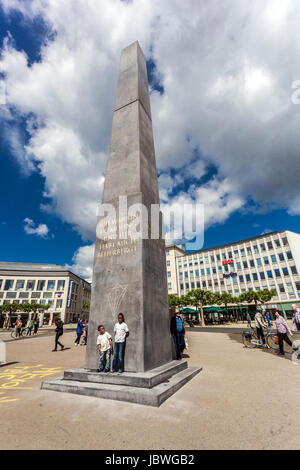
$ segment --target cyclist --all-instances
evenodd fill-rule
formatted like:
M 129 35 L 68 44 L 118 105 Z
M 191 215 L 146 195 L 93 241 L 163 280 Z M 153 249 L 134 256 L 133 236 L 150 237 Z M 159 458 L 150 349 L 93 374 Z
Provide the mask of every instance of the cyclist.
M 257 310 L 255 316 L 255 325 L 258 339 L 265 345 L 266 344 L 265 339 L 264 333 L 263 329 L 266 328 L 267 325 L 266 324 L 262 313 L 262 309 L 259 307 L 257 307 Z

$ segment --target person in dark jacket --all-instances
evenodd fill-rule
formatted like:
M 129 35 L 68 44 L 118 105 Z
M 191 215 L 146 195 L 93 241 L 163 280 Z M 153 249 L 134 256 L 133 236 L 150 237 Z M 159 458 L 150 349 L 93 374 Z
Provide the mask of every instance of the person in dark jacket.
M 64 349 L 64 345 L 59 342 L 59 338 L 63 335 L 63 323 L 61 319 L 57 319 L 55 323 L 56 324 L 56 328 L 55 330 L 56 334 L 55 341 L 55 347 L 53 351 L 51 352 L 57 351 L 57 346 L 58 344 L 61 348 L 62 351 Z
M 182 354 L 185 348 L 185 342 L 184 337 L 185 333 L 184 324 L 179 311 L 171 318 L 171 334 L 174 340 L 176 351 L 176 357 L 178 361 L 182 358 Z
M 80 344 L 80 340 L 83 332 L 83 322 L 79 318 L 77 325 L 76 331 L 77 337 L 75 341 L 75 345 L 78 346 Z

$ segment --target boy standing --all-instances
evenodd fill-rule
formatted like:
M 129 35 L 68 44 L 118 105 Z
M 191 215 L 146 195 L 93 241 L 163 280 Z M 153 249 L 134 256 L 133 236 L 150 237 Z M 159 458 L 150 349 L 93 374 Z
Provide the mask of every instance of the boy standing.
M 115 344 L 113 361 L 112 368 L 112 373 L 119 371 L 118 373 L 122 375 L 124 368 L 124 358 L 126 339 L 129 335 L 129 331 L 128 327 L 125 322 L 123 313 L 118 313 L 118 321 L 115 325 L 114 329 L 115 337 Z
M 99 367 L 97 371 L 100 372 L 104 372 L 102 371 L 109 372 L 110 370 L 110 360 L 112 349 L 113 349 L 111 336 L 109 333 L 105 332 L 105 326 L 101 325 L 98 327 L 99 335 L 97 339 L 98 350 L 100 355 Z

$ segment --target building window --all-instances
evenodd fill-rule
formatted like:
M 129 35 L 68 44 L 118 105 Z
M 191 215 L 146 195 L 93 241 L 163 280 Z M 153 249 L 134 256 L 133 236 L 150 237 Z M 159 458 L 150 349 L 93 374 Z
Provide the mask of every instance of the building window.
M 201 269 L 201 275 L 204 276 L 205 274 L 205 270 L 203 269 Z
M 246 269 L 248 268 L 248 263 L 247 262 L 243 262 L 243 266 L 245 270 Z
M 207 268 L 207 275 L 210 275 L 211 273 L 211 272 L 210 268 Z
M 249 274 L 247 274 L 246 277 L 246 281 L 247 283 L 252 281 L 251 280 L 251 279 Z
M 260 272 L 260 276 L 261 280 L 264 280 L 265 279 L 265 275 L 264 272 Z
M 276 247 L 280 247 L 281 245 L 280 246 L 280 241 L 281 240 L 277 239 L 275 241 L 274 239 Z
M 277 263 L 277 260 L 276 255 L 272 255 L 271 257 L 272 263 Z
M 257 254 L 259 253 L 258 246 L 253 246 L 254 253 Z
M 22 299 L 28 299 L 29 297 L 29 292 L 20 292 L 19 294 L 19 298 Z
M 252 268 L 256 267 L 255 266 L 254 260 L 250 260 L 250 267 Z
M 280 270 L 279 269 L 275 269 L 275 275 L 278 279 L 279 278 L 281 277 Z
M 214 256 L 211 256 L 211 262 L 214 263 L 215 261 L 215 260 Z
M 47 288 L 48 292 L 50 290 L 54 290 L 55 288 L 55 280 L 49 280 L 47 284 Z
M 35 286 L 35 281 L 33 280 L 28 280 L 26 286 L 26 291 L 33 291 Z
M 296 266 L 293 266 L 290 268 L 293 275 L 297 275 L 298 273 Z
M 296 288 L 298 292 L 299 294 L 300 292 L 300 282 L 296 282 Z
M 195 284 L 193 281 L 191 284 L 191 288 L 194 289 L 195 289 Z
M 241 263 L 239 262 L 237 262 L 237 269 L 239 270 L 243 269 L 241 267 Z
M 272 271 L 267 271 L 267 274 L 268 278 L 273 278 L 273 274 Z
M 265 244 L 260 244 L 261 251 L 266 251 L 266 247 Z
M 282 240 L 283 245 L 286 246 L 288 245 L 288 241 L 286 237 L 285 236 Z
M 289 252 L 286 252 L 286 255 L 288 260 L 292 260 L 293 258 L 292 254 L 289 250 Z
M 167 266 L 170 267 L 170 261 L 168 259 L 167 264 Z M 59 280 L 59 282 L 60 282 L 60 281 Z
M 23 280 L 17 280 L 16 285 L 16 290 L 18 291 L 23 290 L 25 285 L 25 281 Z
M 260 258 L 259 258 L 255 261 L 257 262 L 257 266 L 262 266 L 262 262 Z
M 0 290 L 2 287 L 2 283 L 3 283 L 2 279 L 0 279 Z
M 251 247 L 247 247 L 247 252 L 250 256 L 252 253 Z
M 7 292 L 6 297 L 8 299 L 15 299 L 17 295 L 17 293 L 15 292 Z
M 258 281 L 258 277 L 257 273 L 253 273 L 253 279 L 254 281 Z
M 168 276 L 170 279 L 171 275 L 171 272 L 168 272 Z M 49 290 L 49 289 L 48 288 L 48 290 Z
M 234 256 L 235 258 L 239 257 L 239 253 L 238 250 L 235 250 L 234 252 Z
M 281 253 L 278 255 L 279 257 L 280 262 L 286 261 L 285 260 L 283 253 Z
M 231 250 L 230 252 L 229 250 L 228 255 L 229 259 L 232 259 L 233 257 Z
M 220 260 L 221 259 L 219 254 L 217 254 L 216 257 L 219 262 Z
M 202 282 L 203 288 L 206 288 L 206 281 L 204 281 Z
M 270 241 L 268 242 L 267 243 L 268 249 L 271 250 L 273 249 L 273 245 L 271 241 Z
M 245 255 L 245 249 L 241 249 L 240 252 L 241 252 L 241 256 L 244 257 Z
M 37 286 L 37 290 L 39 291 L 43 291 L 45 287 L 45 280 L 39 280 Z
M 199 277 L 200 273 L 199 274 L 199 270 L 195 270 L 195 276 L 198 277 Z
M 286 276 L 284 277 L 289 276 L 288 268 L 284 268 L 282 269 L 283 275 Z
M 269 265 L 270 263 L 269 262 L 269 258 L 268 257 L 264 257 L 264 263 L 265 265 Z
M 5 282 L 4 289 L 5 291 L 12 290 L 13 290 L 14 280 L 6 280 Z
M 47 299 L 52 298 L 53 294 L 52 292 L 44 292 L 43 294 L 43 298 Z
M 241 274 L 239 277 L 240 282 L 243 283 L 244 283 L 244 278 Z
M 41 296 L 41 292 L 32 292 L 31 297 L 32 298 L 40 298 Z
M 200 289 L 201 287 L 201 283 L 199 282 L 197 282 L 197 288 Z

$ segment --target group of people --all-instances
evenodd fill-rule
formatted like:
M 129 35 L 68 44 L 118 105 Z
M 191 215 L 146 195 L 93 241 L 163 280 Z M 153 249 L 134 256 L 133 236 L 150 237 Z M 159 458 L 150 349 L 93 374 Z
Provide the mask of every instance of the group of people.
M 37 318 L 34 320 L 29 320 L 26 336 L 30 336 L 33 334 L 37 334 L 39 326 L 39 319 Z M 19 337 L 21 337 L 22 333 L 23 323 L 21 318 L 17 318 L 16 322 L 14 324 L 16 335 L 17 339 Z
M 292 307 L 294 314 L 292 324 L 293 322 L 292 330 L 289 326 L 287 322 L 277 309 L 275 309 L 275 316 L 276 318 L 275 322 L 277 333 L 279 348 L 278 354 L 284 357 L 284 342 L 291 346 L 295 350 L 299 349 L 293 346 L 293 344 L 288 335 L 293 337 L 295 333 L 300 332 L 300 309 L 294 304 Z M 264 313 L 262 308 L 258 307 L 254 318 L 255 322 L 255 326 L 258 339 L 265 345 L 265 341 L 264 328 L 270 327 L 272 326 L 269 312 Z M 249 314 L 250 320 L 248 317 L 248 323 L 251 327 L 251 318 Z

